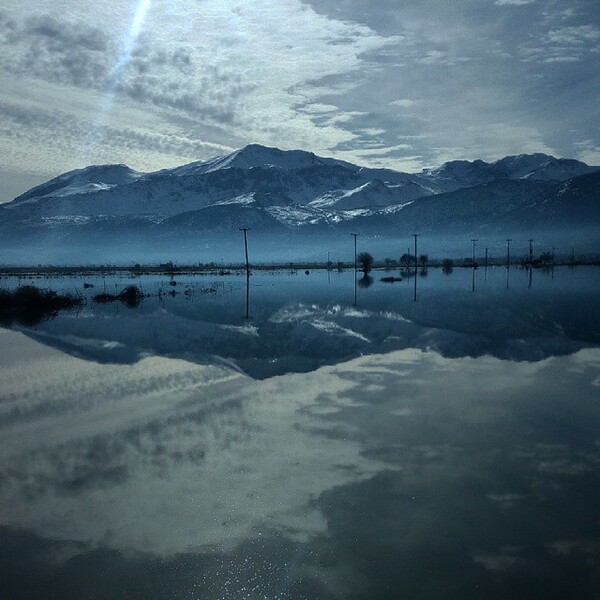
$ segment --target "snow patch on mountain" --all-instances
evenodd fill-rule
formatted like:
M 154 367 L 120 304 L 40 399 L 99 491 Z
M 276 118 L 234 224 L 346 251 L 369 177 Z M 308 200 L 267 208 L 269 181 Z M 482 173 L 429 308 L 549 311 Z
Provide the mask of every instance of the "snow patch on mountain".
M 74 195 L 87 194 L 110 189 L 128 184 L 139 179 L 144 174 L 133 170 L 124 164 L 114 165 L 96 165 L 68 172 L 35 187 L 16 198 L 12 204 L 16 205 L 47 197 L 64 197 Z
M 228 155 L 216 157 L 208 160 L 189 164 L 174 170 L 176 175 L 186 175 L 191 173 L 202 174 L 224 169 L 231 169 L 235 168 L 245 170 L 259 167 L 264 168 L 274 168 L 286 170 L 295 170 L 313 167 L 317 165 L 330 166 L 336 165 L 355 172 L 359 167 L 337 159 L 319 157 L 313 153 L 300 150 L 283 150 L 276 148 L 267 147 L 256 144 L 250 144 Z

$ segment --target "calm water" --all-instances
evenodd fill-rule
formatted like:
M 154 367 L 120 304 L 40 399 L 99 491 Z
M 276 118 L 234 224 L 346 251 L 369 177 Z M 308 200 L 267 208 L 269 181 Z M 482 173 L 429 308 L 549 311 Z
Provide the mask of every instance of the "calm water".
M 457 268 L 450 276 L 433 269 L 425 276 L 413 277 L 394 283 L 381 283 L 382 271 L 355 288 L 352 272 L 255 273 L 247 290 L 243 275 L 180 277 L 171 285 L 168 277 L 42 279 L 33 283 L 87 295 L 139 284 L 148 295 L 139 307 L 92 304 L 29 328 L 16 324 L 0 331 L 0 590 L 5 598 L 285 599 L 390 598 L 593 599 L 600 595 L 600 268 L 584 268 L 529 272 L 499 268 L 474 272 Z M 3 279 L 0 287 L 16 287 L 18 281 Z

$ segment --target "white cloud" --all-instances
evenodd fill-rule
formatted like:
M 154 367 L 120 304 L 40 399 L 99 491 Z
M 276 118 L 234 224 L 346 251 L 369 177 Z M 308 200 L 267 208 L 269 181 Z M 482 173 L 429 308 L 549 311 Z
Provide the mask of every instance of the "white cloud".
M 260 532 L 276 529 L 299 541 L 327 532 L 327 522 L 313 500 L 334 487 L 364 480 L 389 466 L 361 455 L 361 445 L 348 430 L 344 436 L 323 435 L 320 428 L 331 426 L 322 419 L 352 404 L 346 393 L 358 385 L 327 367 L 311 374 L 290 375 L 257 382 L 222 367 L 193 365 L 184 361 L 151 357 L 132 365 L 101 365 L 65 356 L 52 348 L 40 353 L 38 344 L 13 331 L 1 335 L 20 356 L 35 360 L 35 367 L 24 381 L 21 361 L 3 360 L 3 453 L 0 467 L 20 464 L 2 490 L 2 504 L 12 505 L 10 524 L 33 529 L 42 535 L 97 544 L 107 541 L 107 526 L 110 546 L 165 555 L 197 548 L 229 549 Z M 40 484 L 25 502 L 16 502 L 34 479 Z
M 401 108 L 408 108 L 412 107 L 415 103 L 415 101 L 410 99 L 404 98 L 405 99 L 400 99 L 392 101 L 389 104 L 393 106 L 397 106 Z
M 534 3 L 537 0 L 496 0 L 495 3 L 496 5 L 503 6 L 509 5 L 514 6 L 520 6 Z
M 284 147 L 304 147 L 320 151 L 354 137 L 341 125 L 353 115 L 335 114 L 327 124 L 315 125 L 310 116 L 322 114 L 324 105 L 318 101 L 313 114 L 311 105 L 320 94 L 341 92 L 326 78 L 352 73 L 356 80 L 342 87 L 350 90 L 360 79 L 361 55 L 391 43 L 366 27 L 321 17 L 298 0 L 275 3 L 264 0 L 241 7 L 233 1 L 195 3 L 187 0 L 176 3 L 152 2 L 136 45 L 114 88 L 114 98 L 101 97 L 111 88 L 110 80 L 132 17 L 120 3 L 111 10 L 94 2 L 80 2 L 62 15 L 59 1 L 45 7 L 48 13 L 41 13 L 39 3 L 10 4 L 2 22 L 6 44 L 0 66 L 9 77 L 36 91 L 63 86 L 62 97 L 53 104 L 45 101 L 45 108 L 77 114 L 76 128 L 85 129 L 97 119 L 100 127 L 117 127 L 114 116 L 130 108 L 129 129 L 138 129 L 149 114 L 159 117 L 154 130 L 162 134 L 176 134 L 178 119 L 193 120 L 204 133 L 200 138 L 229 149 L 251 141 Z M 32 144 L 26 150 L 31 168 L 50 148 L 37 148 Z M 29 101 L 18 85 L 4 90 L 18 104 Z M 168 165 L 168 148 L 162 155 L 151 158 L 155 168 Z M 51 153 L 66 160 L 74 150 L 54 147 Z M 85 100 L 77 105 L 70 98 L 70 89 Z M 201 158 L 196 152 L 183 153 L 189 160 Z M 84 135 L 79 142 L 81 147 L 89 145 L 90 139 Z M 95 153 L 105 153 L 101 139 Z M 62 138 L 62 132 L 57 128 L 55 137 Z M 21 19 L 20 14 L 33 15 Z
M 596 98 L 591 89 L 579 82 L 582 93 L 575 99 L 564 94 L 564 81 L 584 82 L 593 79 L 600 29 L 586 2 L 577 2 L 562 10 L 545 0 L 497 0 L 496 5 L 519 7 L 500 11 L 493 4 L 458 1 L 442 13 L 431 0 L 420 7 L 385 3 L 375 9 L 359 0 L 331 4 L 326 0 L 261 0 L 243 5 L 233 1 L 152 0 L 138 36 L 130 37 L 134 3 L 53 0 L 46 2 L 8 0 L 0 14 L 2 100 L 33 112 L 58 115 L 56 126 L 49 121 L 40 131 L 27 123 L 4 125 L 0 139 L 3 158 L 0 168 L 52 175 L 91 162 L 125 162 L 141 170 L 157 169 L 222 153 L 252 142 L 285 148 L 302 148 L 372 165 L 416 169 L 437 163 L 441 147 L 451 159 L 497 157 L 546 147 L 570 156 L 573 140 L 567 129 L 588 130 L 585 118 Z M 375 133 L 378 147 L 390 149 L 389 161 L 363 153 L 373 148 Z M 421 140 L 409 149 L 400 147 L 407 136 Z M 487 131 L 483 153 L 479 155 L 483 135 L 476 135 L 480 126 Z M 515 132 L 508 149 L 503 130 Z M 564 113 L 577 123 L 562 126 Z M 115 64 L 124 63 L 115 78 Z

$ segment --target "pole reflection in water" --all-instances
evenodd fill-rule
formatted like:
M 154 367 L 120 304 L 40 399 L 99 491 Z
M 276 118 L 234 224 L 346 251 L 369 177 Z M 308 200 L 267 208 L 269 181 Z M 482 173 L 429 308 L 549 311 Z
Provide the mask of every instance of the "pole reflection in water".
M 533 270 L 532 266 L 529 266 L 528 272 L 529 270 L 528 279 L 528 289 L 531 289 L 532 285 L 532 278 Z
M 417 233 L 414 233 L 414 268 L 415 266 L 414 277 L 415 279 L 414 284 L 413 301 L 416 302 L 417 300 L 417 270 L 418 266 L 417 249 L 417 238 L 421 235 Z
M 474 266 L 472 269 L 472 287 L 471 291 L 474 292 L 475 292 L 475 273 L 476 269 Z
M 485 251 L 485 262 L 484 277 L 484 281 L 487 282 L 487 278 L 488 262 L 488 249 L 486 246 Z
M 250 273 L 248 272 L 246 276 L 246 296 L 245 315 L 245 319 L 250 319 L 250 284 L 249 286 L 250 278 Z
M 417 265 L 415 260 L 414 280 L 413 299 L 414 302 L 418 301 L 417 300 Z

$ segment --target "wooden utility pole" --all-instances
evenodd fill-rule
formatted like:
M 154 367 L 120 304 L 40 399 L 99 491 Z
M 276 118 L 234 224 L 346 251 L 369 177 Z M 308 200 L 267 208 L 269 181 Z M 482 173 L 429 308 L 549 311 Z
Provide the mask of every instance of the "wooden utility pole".
M 488 249 L 486 246 L 485 251 L 485 267 L 487 270 L 488 264 Z
M 351 237 L 352 235 L 354 239 L 354 266 L 355 274 L 357 271 L 357 236 L 361 234 L 357 233 L 350 233 Z
M 472 245 L 472 259 L 473 267 L 475 264 L 475 249 L 478 239 L 471 239 Z
M 413 233 L 414 241 L 414 254 L 415 254 L 414 258 L 415 262 L 415 270 L 417 270 L 418 263 L 416 262 L 418 261 L 417 254 L 417 238 L 421 235 L 417 233 Z
M 249 277 L 250 275 L 250 271 L 248 255 L 247 233 L 250 229 L 251 228 L 245 227 L 240 227 L 238 230 L 243 231 L 244 237 L 245 254 L 246 276 Z
M 506 239 L 507 243 L 507 266 L 509 269 L 510 265 L 510 244 L 512 240 L 513 239 Z

